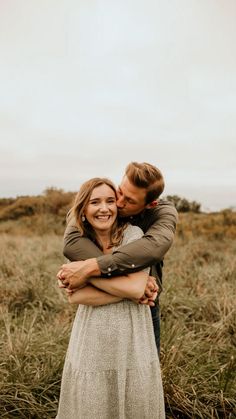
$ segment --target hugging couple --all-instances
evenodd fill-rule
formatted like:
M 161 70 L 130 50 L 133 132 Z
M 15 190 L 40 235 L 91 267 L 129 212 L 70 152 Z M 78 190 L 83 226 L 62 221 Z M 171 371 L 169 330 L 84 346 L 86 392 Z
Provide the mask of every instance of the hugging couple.
M 69 303 L 78 305 L 73 325 L 63 371 L 57 419 L 91 419 L 95 417 L 102 419 L 165 419 L 164 398 L 159 360 L 160 342 L 159 295 L 161 288 L 163 258 L 173 242 L 177 219 L 177 212 L 172 203 L 158 199 L 164 189 L 164 179 L 159 169 L 151 164 L 133 162 L 128 165 L 118 188 L 107 178 L 93 178 L 83 184 L 75 198 L 74 203 L 68 215 L 67 225 L 64 237 L 64 254 L 70 262 L 62 265 L 57 275 L 59 285 L 67 294 Z

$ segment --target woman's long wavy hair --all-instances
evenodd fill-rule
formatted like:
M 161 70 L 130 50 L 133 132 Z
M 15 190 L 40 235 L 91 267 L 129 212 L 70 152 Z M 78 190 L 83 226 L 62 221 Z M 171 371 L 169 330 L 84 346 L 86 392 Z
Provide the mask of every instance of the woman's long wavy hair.
M 93 190 L 98 187 L 104 184 L 111 188 L 117 199 L 116 189 L 112 181 L 106 178 L 100 178 L 96 177 L 89 180 L 84 183 L 81 187 L 75 198 L 74 203 L 70 211 L 69 216 L 69 220 L 74 217 L 78 228 L 82 236 L 87 237 L 97 244 L 100 249 L 102 249 L 101 243 L 99 241 L 95 231 L 91 225 L 86 218 L 84 221 L 84 212 L 88 204 Z M 128 223 L 123 222 L 122 220 L 116 219 L 112 227 L 110 237 L 110 247 L 121 245 L 120 244 L 123 238 L 124 231 Z

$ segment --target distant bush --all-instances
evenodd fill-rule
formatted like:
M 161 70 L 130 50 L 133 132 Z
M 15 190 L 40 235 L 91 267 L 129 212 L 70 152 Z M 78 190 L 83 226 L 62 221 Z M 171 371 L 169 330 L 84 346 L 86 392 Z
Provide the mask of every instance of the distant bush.
M 61 189 L 53 188 L 55 187 L 51 187 L 44 190 L 43 194 L 46 204 L 46 208 L 49 213 L 65 216 L 72 204 L 75 194 L 74 192 L 65 192 Z
M 178 212 L 190 212 L 199 213 L 201 209 L 201 204 L 195 201 L 189 201 L 185 198 L 180 197 L 176 195 L 171 196 L 169 195 L 165 198 L 167 199 L 172 202 L 173 202 Z
M 75 194 L 71 192 L 64 192 L 63 190 L 54 188 L 47 188 L 43 193 L 43 195 L 35 196 L 25 196 L 10 200 L 2 200 L 0 207 L 0 221 L 11 220 L 15 220 L 27 216 L 32 216 L 38 214 L 45 214 L 45 213 L 58 215 L 65 216 L 71 205 L 73 198 Z
M 15 200 L 14 198 L 0 198 L 0 208 L 3 207 L 4 207 L 13 203 Z
M 33 215 L 37 212 L 38 213 L 42 213 L 44 209 L 45 205 L 45 203 L 43 197 L 39 196 L 34 196 L 36 197 L 20 197 L 17 199 L 12 203 L 1 209 L 0 214 L 0 220 L 18 219 L 19 218 L 25 216 L 29 216 Z
M 234 211 L 231 209 L 225 209 L 220 212 L 220 213 L 223 217 L 223 224 L 226 226 L 235 226 L 236 224 L 236 216 L 235 211 Z
M 15 220 L 24 217 L 43 214 L 52 214 L 65 217 L 68 211 L 71 206 L 76 193 L 74 192 L 64 192 L 63 189 L 59 189 L 54 187 L 49 187 L 43 191 L 42 195 L 34 196 L 22 196 L 15 198 L 4 198 L 0 199 L 0 221 Z M 184 198 L 175 195 L 165 197 L 174 203 L 176 209 L 180 212 L 191 212 L 198 213 L 200 212 L 201 204 L 195 201 L 191 202 Z
M 228 211 L 221 213 L 222 212 L 210 213 L 198 213 L 188 212 L 179 214 L 179 221 L 177 227 L 177 234 L 184 238 L 197 237 L 200 235 L 210 238 L 215 239 L 222 240 L 227 237 L 234 239 L 236 238 L 236 212 L 229 212 Z

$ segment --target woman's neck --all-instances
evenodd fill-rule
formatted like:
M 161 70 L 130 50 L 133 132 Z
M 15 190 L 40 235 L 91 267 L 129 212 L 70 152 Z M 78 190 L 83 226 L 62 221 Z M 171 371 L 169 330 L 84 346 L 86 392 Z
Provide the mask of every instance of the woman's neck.
M 110 231 L 96 231 L 96 235 L 98 240 L 100 243 L 102 247 L 103 253 L 110 253 L 108 252 L 112 249 L 109 249 L 110 243 L 111 242 Z

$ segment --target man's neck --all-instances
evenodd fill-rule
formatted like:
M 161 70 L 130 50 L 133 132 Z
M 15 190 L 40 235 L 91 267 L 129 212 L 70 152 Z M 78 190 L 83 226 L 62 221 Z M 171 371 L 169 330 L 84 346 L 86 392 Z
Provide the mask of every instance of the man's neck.
M 127 217 L 124 218 L 125 221 L 130 221 L 138 219 L 144 215 L 146 210 L 147 209 L 143 209 L 142 211 L 137 214 L 131 215 Z

